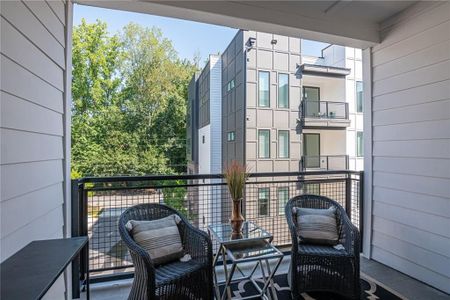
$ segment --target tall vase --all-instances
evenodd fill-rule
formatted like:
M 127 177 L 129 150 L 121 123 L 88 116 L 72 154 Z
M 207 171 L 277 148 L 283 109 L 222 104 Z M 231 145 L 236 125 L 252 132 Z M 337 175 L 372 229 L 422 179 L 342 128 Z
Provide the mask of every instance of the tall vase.
M 234 237 L 238 237 L 242 235 L 242 230 L 244 219 L 241 212 L 241 205 L 242 199 L 237 199 L 239 200 L 233 200 L 233 208 L 231 217 L 230 222 L 232 229 L 232 234 Z

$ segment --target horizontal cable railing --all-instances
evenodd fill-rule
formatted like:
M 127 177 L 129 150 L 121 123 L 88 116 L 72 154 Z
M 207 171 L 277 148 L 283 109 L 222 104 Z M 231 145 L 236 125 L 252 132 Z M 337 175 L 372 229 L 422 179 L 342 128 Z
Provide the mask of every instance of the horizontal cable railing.
M 344 102 L 320 101 L 302 100 L 302 118 L 329 119 L 342 119 L 346 120 L 349 119 L 348 108 L 348 103 Z
M 121 177 L 89 177 L 72 181 L 72 235 L 89 235 L 89 253 L 85 253 L 84 259 L 88 261 L 91 278 L 101 278 L 116 279 L 125 273 L 132 271 L 132 260 L 119 235 L 117 222 L 122 212 L 131 206 L 143 203 L 160 203 L 168 205 L 183 213 L 193 225 L 205 231 L 208 225 L 216 223 L 228 223 L 231 215 L 231 201 L 226 184 L 221 174 L 213 175 L 180 175 Z M 243 206 L 243 213 L 246 219 L 252 221 L 272 233 L 274 237 L 274 245 L 285 246 L 291 243 L 288 229 L 284 214 L 284 208 L 287 201 L 294 196 L 306 193 L 323 195 L 335 200 L 345 208 L 353 223 L 358 227 L 362 226 L 361 215 L 362 200 L 361 191 L 362 172 L 345 171 L 289 172 L 251 174 L 246 184 Z
M 306 156 L 302 156 L 301 160 L 302 164 L 303 170 L 309 169 L 326 170 L 345 170 L 349 168 L 349 155 L 338 155 L 310 156 Z

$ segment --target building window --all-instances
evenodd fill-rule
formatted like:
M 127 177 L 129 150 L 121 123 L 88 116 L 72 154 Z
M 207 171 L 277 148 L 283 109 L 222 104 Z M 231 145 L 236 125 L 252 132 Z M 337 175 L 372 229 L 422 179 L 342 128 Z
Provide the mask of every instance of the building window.
M 289 106 L 289 74 L 279 73 L 278 76 L 278 107 L 281 108 L 288 108 Z
M 235 82 L 233 78 L 232 80 L 227 83 L 227 92 L 228 92 L 234 88 L 235 86 Z
M 361 81 L 356 81 L 356 102 L 357 108 L 356 106 L 357 112 L 363 112 L 363 82 Z
M 285 207 L 289 199 L 289 188 L 287 187 L 279 187 L 277 191 L 277 198 L 279 206 L 279 215 L 284 215 L 285 213 Z
M 270 158 L 270 130 L 259 130 L 258 133 L 258 150 L 259 158 Z
M 266 71 L 259 71 L 258 96 L 259 94 L 259 106 L 262 107 L 269 107 L 270 105 L 270 87 L 269 89 L 270 83 L 270 73 Z
M 320 101 L 320 88 L 318 87 L 303 86 L 303 98 L 304 100 L 313 101 L 315 102 Z
M 227 134 L 227 141 L 235 141 L 235 132 L 233 131 L 229 132 Z
M 304 192 L 305 194 L 320 195 L 320 184 L 316 183 L 306 183 L 304 188 Z
M 270 189 L 268 188 L 259 188 L 258 191 L 258 215 L 261 216 L 265 216 L 269 215 L 269 197 Z
M 203 134 L 202 139 L 202 144 L 206 143 L 205 142 L 205 136 Z
M 279 130 L 278 133 L 278 157 L 281 158 L 289 158 L 289 131 L 287 130 Z
M 362 131 L 358 131 L 357 134 L 357 147 L 356 151 L 357 153 L 357 157 L 362 157 L 364 156 L 363 133 Z

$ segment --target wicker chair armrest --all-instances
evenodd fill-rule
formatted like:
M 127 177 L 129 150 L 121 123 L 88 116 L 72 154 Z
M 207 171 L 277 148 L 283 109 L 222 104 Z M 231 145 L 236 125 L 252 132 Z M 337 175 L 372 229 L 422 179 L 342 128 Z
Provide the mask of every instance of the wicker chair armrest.
M 289 230 L 291 235 L 292 245 L 292 254 L 293 258 L 296 258 L 298 249 L 298 242 L 297 229 L 293 219 L 293 215 L 292 211 L 293 207 L 289 204 L 285 206 L 285 214 Z
M 350 220 L 346 213 L 345 212 L 341 214 L 342 222 L 342 229 L 344 238 L 340 240 L 340 242 L 344 247 L 349 254 L 355 255 L 359 255 L 360 249 L 360 236 L 359 231 Z
M 190 224 L 190 223 L 183 219 L 181 225 L 183 228 L 184 235 L 183 237 L 184 245 L 186 253 L 190 254 L 192 258 L 212 265 L 212 242 L 208 234 L 199 229 L 196 228 Z

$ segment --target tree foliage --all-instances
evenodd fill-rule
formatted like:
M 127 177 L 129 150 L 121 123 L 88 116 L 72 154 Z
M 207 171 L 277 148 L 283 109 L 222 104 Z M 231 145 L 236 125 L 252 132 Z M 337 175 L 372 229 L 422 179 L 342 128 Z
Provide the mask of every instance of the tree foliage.
M 148 174 L 162 174 L 183 172 L 186 161 L 185 152 L 185 121 L 188 83 L 196 68 L 196 64 L 179 58 L 170 40 L 165 38 L 158 28 L 147 28 L 132 23 L 124 27 L 122 31 L 116 34 L 108 34 L 106 23 L 100 21 L 90 24 L 84 21 L 73 29 L 72 134 L 72 171 L 79 176 L 139 175 Z

